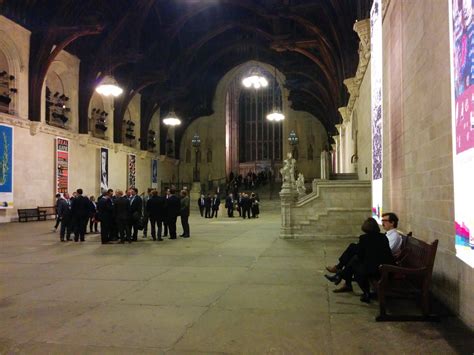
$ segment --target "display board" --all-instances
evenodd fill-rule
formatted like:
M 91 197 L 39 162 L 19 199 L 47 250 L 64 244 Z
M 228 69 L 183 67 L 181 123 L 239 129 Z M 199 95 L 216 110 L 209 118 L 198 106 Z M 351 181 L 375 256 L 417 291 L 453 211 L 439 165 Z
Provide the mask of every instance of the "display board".
M 474 199 L 474 88 L 474 37 L 473 14 L 473 0 L 450 0 L 449 12 L 450 16 L 451 69 L 452 125 L 454 206 L 455 214 L 455 241 L 456 255 L 470 266 L 474 268 L 474 214 L 472 210 L 472 203 Z
M 13 165 L 14 167 L 13 161 L 14 153 L 13 155 L 14 143 L 14 130 L 12 126 L 0 124 L 0 209 L 13 208 L 13 190 L 14 186 Z
M 382 50 L 382 0 L 374 0 L 370 15 L 371 33 L 371 127 L 372 149 L 372 216 L 381 224 L 381 220 L 383 201 L 383 116 L 382 77 L 383 71 Z
M 109 170 L 108 153 L 109 153 L 108 149 L 104 147 L 100 148 L 100 185 L 101 193 L 104 191 L 108 190 L 109 188 L 108 180 L 109 176 L 108 172 Z
M 69 142 L 66 138 L 57 137 L 55 141 L 56 153 L 56 193 L 64 193 L 68 192 L 69 182 Z
M 128 154 L 128 172 L 127 177 L 128 175 L 127 184 L 127 188 L 136 186 L 136 156 L 133 154 Z

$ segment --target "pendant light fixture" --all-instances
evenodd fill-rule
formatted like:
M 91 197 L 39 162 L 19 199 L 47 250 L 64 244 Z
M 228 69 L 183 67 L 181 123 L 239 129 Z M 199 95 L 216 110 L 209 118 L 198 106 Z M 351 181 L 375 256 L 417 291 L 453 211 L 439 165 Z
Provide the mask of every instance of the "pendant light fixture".
M 102 78 L 99 84 L 95 89 L 97 93 L 103 96 L 110 97 L 108 96 L 117 97 L 123 93 L 123 89 L 118 85 L 118 83 L 112 74 L 111 50 L 110 46 L 106 52 L 107 54 L 105 60 L 105 70 L 101 74 Z
M 285 119 L 284 115 L 279 108 L 276 108 L 275 99 L 275 87 L 277 82 L 276 67 L 274 67 L 274 79 L 272 85 L 272 102 L 273 100 L 272 108 L 272 112 L 271 112 L 266 116 L 267 120 L 275 122 L 279 122 Z
M 103 96 L 110 96 L 117 97 L 123 93 L 123 89 L 119 86 L 117 82 L 113 77 L 113 76 L 108 74 L 107 73 L 101 81 L 101 83 L 95 88 L 96 92 Z
M 171 109 L 167 116 L 163 119 L 163 123 L 168 126 L 177 126 L 181 124 L 181 121 L 177 116 L 173 109 Z

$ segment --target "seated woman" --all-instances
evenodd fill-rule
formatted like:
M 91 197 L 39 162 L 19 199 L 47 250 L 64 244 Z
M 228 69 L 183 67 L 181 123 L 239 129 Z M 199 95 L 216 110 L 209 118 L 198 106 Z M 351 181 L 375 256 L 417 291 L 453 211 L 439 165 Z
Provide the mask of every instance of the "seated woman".
M 369 278 L 375 277 L 379 277 L 379 272 L 378 267 L 382 264 L 393 264 L 394 260 L 387 236 L 381 233 L 377 222 L 374 218 L 369 218 L 363 222 L 361 229 L 365 234 L 360 236 L 356 255 L 349 261 L 344 269 L 338 272 L 333 276 L 326 276 L 327 279 L 333 282 L 337 285 L 344 279 L 346 283 L 346 287 L 352 289 L 351 280 L 354 277 L 363 292 L 360 300 L 369 304 L 370 300 L 369 290 L 370 292 Z

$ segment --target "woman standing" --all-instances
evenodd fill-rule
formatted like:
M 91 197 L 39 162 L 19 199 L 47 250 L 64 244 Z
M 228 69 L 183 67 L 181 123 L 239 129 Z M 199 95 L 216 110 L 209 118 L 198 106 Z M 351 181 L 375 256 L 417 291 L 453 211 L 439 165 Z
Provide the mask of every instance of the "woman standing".
M 189 198 L 186 190 L 182 190 L 181 193 L 181 198 L 180 202 L 181 206 L 180 211 L 181 222 L 183 230 L 183 234 L 179 235 L 184 238 L 188 238 L 190 237 L 190 233 L 189 222 L 188 223 L 190 212 L 190 200 Z
M 94 196 L 90 196 L 89 201 L 90 199 L 90 208 L 89 225 L 89 229 L 91 234 L 94 233 L 98 233 L 98 229 L 97 210 L 97 205 Z

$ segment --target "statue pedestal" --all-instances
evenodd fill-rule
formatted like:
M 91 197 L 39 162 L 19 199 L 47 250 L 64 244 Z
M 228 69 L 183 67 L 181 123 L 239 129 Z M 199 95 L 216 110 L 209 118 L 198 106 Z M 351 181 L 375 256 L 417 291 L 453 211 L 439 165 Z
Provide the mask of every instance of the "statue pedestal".
M 297 198 L 297 194 L 295 186 L 289 182 L 283 182 L 282 188 L 280 192 L 281 206 L 281 219 L 280 238 L 287 239 L 294 239 L 295 237 L 292 230 L 292 208 Z
M 193 182 L 190 193 L 190 197 L 191 201 L 196 201 L 200 198 L 201 190 L 201 186 L 200 182 Z

